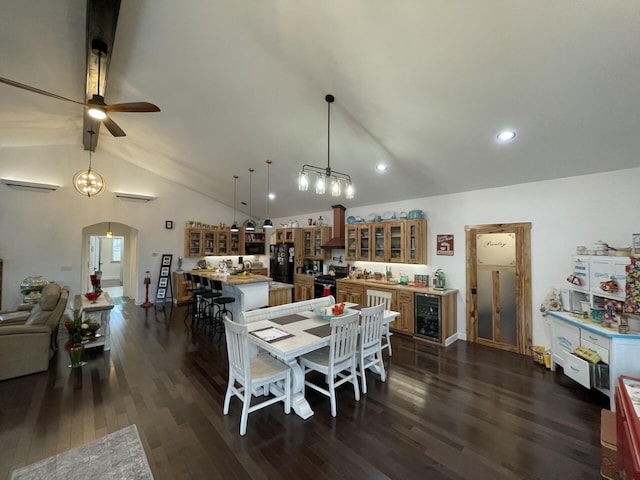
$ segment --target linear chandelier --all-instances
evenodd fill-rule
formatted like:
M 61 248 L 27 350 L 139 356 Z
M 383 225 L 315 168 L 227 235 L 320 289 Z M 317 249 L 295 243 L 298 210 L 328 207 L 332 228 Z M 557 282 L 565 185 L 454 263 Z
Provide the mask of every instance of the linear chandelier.
M 332 196 L 337 197 L 341 195 L 344 189 L 346 199 L 354 199 L 354 187 L 350 175 L 330 169 L 330 121 L 331 105 L 335 99 L 333 95 L 329 94 L 325 98 L 328 110 L 328 125 L 327 148 L 327 167 L 320 167 L 304 164 L 298 178 L 298 189 L 301 191 L 307 191 L 311 180 L 310 174 L 315 175 L 315 194 L 325 194 L 326 190 L 326 184 L 330 181 L 330 191 Z

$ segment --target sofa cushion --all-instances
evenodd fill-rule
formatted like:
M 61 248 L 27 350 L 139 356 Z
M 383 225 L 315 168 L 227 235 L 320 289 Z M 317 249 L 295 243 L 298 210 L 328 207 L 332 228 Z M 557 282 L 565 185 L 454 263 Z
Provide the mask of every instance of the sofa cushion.
M 60 295 L 61 288 L 58 284 L 54 283 L 48 283 L 43 289 L 38 303 L 42 310 L 51 311 L 57 306 Z
M 23 325 L 44 325 L 52 314 L 52 310 L 43 310 L 38 303 L 32 310 L 31 314 L 27 320 Z

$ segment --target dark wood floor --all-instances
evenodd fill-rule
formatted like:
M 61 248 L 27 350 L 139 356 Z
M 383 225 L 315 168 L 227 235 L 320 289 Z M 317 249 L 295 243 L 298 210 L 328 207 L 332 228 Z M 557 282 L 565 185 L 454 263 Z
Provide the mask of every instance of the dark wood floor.
M 554 374 L 525 357 L 459 341 L 446 350 L 395 334 L 386 384 L 371 376 L 368 394 L 356 403 L 348 385 L 338 394 L 338 417 L 331 418 L 328 398 L 309 390 L 308 397 L 316 415 L 305 421 L 294 414 L 285 415 L 280 403 L 249 415 L 248 435 L 239 437 L 240 401 L 233 399 L 229 416 L 221 415 L 227 374 L 225 342 L 190 333 L 183 323 L 184 308 L 174 308 L 171 313 L 146 311 L 130 303 L 116 306 L 112 314 L 112 352 L 88 351 L 88 365 L 77 371 L 67 368 L 68 359 L 64 349 L 54 358 L 48 372 L 0 382 L 0 479 L 8 476 L 11 470 L 88 442 L 133 423 L 137 425 L 155 479 L 326 479 L 330 478 L 361 479 L 594 479 L 599 478 L 599 411 L 606 403 L 605 396 L 584 390 L 558 372 Z

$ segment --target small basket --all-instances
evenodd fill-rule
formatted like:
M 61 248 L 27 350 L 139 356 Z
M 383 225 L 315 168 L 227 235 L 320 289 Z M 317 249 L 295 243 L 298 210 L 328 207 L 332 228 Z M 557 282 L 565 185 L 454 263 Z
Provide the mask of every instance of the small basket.
M 544 364 L 544 359 L 545 347 L 543 346 L 533 346 L 531 347 L 532 357 L 535 363 Z

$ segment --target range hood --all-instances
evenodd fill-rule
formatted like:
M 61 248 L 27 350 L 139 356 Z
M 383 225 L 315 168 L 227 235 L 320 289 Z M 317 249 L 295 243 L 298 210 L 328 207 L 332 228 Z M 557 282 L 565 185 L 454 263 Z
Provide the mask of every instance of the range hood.
M 345 207 L 341 205 L 332 205 L 333 213 L 333 231 L 332 229 L 333 237 L 329 241 L 322 245 L 322 248 L 326 248 L 330 249 L 337 248 L 345 249 Z

